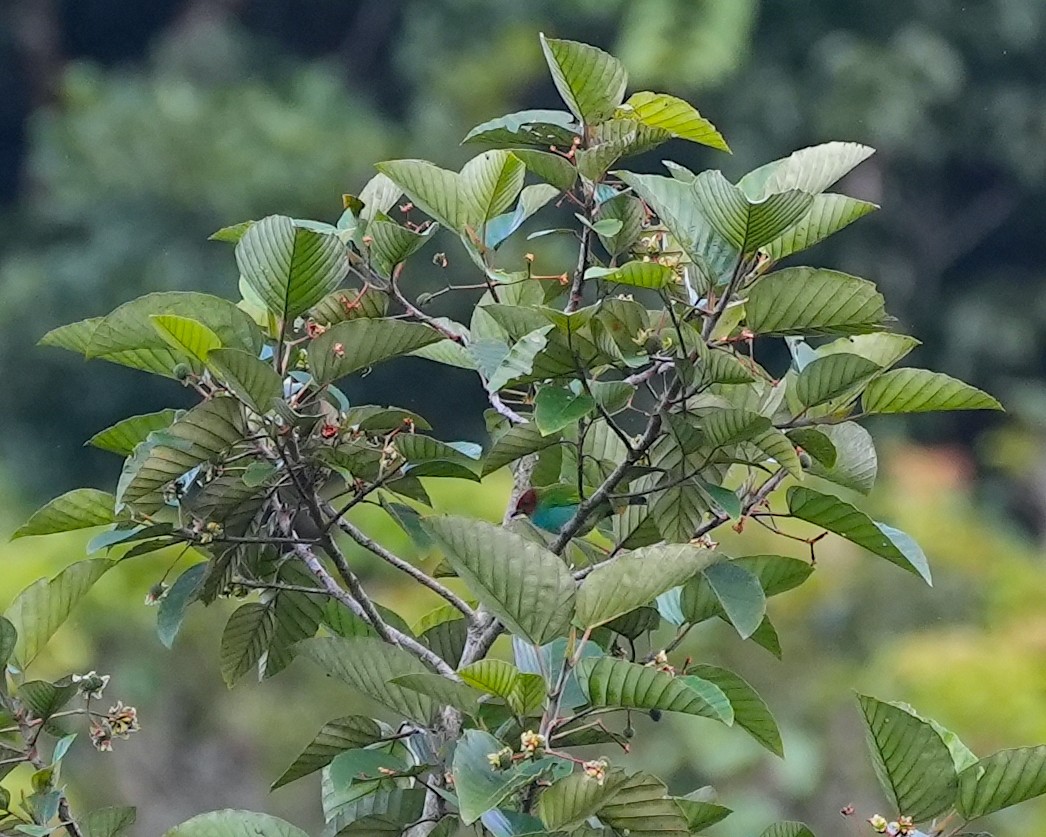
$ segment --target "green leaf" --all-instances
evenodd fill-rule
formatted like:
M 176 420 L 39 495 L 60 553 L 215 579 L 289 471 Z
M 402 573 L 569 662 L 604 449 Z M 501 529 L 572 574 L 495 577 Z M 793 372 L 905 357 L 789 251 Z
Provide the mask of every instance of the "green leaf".
M 492 768 L 487 756 L 501 750 L 505 745 L 491 734 L 475 729 L 468 729 L 464 733 L 455 746 L 452 767 L 452 773 L 462 821 L 467 825 L 476 821 L 486 812 L 494 808 L 510 795 L 520 790 L 551 766 L 549 760 L 543 759 L 520 762 L 504 771 Z
M 231 614 L 222 635 L 220 647 L 220 667 L 223 679 L 230 688 L 249 671 L 258 665 L 273 639 L 276 627 L 274 610 L 265 604 L 256 602 L 251 602 L 241 606 Z
M 814 197 L 807 213 L 793 226 L 788 229 L 766 247 L 767 254 L 772 261 L 778 261 L 793 254 L 807 249 L 822 241 L 856 221 L 879 208 L 876 204 L 837 194 L 819 194 Z
M 799 150 L 787 157 L 761 166 L 743 177 L 737 184 L 751 200 L 760 200 L 777 193 L 792 189 L 797 189 L 813 194 L 821 193 L 874 153 L 874 149 L 857 143 L 847 142 L 831 142 Z
M 71 531 L 113 523 L 116 519 L 114 512 L 115 497 L 109 493 L 87 488 L 68 492 L 50 501 L 31 516 L 27 522 L 14 532 L 12 539 L 29 536 Z
M 777 271 L 761 278 L 750 291 L 745 308 L 748 327 L 755 333 L 767 335 L 858 334 L 877 330 L 886 317 L 883 298 L 871 282 L 841 272 L 807 267 L 797 267 Z
M 513 147 L 519 145 L 533 146 L 545 150 L 554 145 L 566 150 L 570 148 L 574 137 L 580 133 L 580 127 L 574 121 L 573 115 L 564 111 L 542 110 L 525 110 L 487 121 L 469 131 L 461 144 L 477 144 L 495 147 Z
M 658 778 L 646 773 L 638 773 L 629 777 L 612 800 L 598 812 L 598 818 L 620 834 L 627 834 L 631 837 L 686 837 L 690 834 L 686 819 L 681 808 L 674 799 L 667 796 L 665 786 Z
M 482 153 L 465 164 L 459 176 L 459 187 L 468 210 L 468 217 L 471 223 L 479 225 L 505 211 L 512 205 L 522 189 L 526 170 L 524 162 L 512 152 L 504 150 L 490 150 Z
M 317 664 L 323 671 L 344 681 L 362 693 L 395 712 L 422 724 L 428 723 L 436 706 L 430 698 L 391 682 L 398 676 L 417 673 L 430 674 L 429 669 L 408 652 L 372 637 L 315 637 L 301 642 L 296 646 L 297 652 Z
M 1015 749 L 1002 750 L 984 758 L 961 772 L 959 776 L 959 806 L 965 818 L 971 820 L 1003 809 L 1046 793 L 1046 746 L 1038 746 Z
M 379 274 L 387 278 L 391 276 L 395 268 L 420 249 L 440 229 L 438 224 L 430 224 L 422 231 L 416 231 L 391 221 L 383 216 L 372 220 L 367 227 L 367 237 L 371 240 L 368 246 L 373 263 Z
M 627 194 L 620 194 L 601 203 L 596 214 L 597 222 L 595 226 L 607 220 L 617 220 L 621 226 L 613 233 L 599 233 L 601 243 L 610 255 L 617 256 L 629 251 L 638 240 L 642 232 L 646 214 L 642 202 L 637 198 Z
M 577 677 L 583 693 L 594 708 L 611 707 L 669 711 L 715 719 L 731 725 L 733 719 L 733 711 L 725 694 L 718 687 L 699 678 L 676 677 L 652 667 L 607 657 L 582 659 L 577 668 Z
M 758 629 L 752 635 L 750 639 L 761 647 L 765 649 L 775 656 L 779 661 L 782 657 L 782 650 L 779 637 L 774 626 L 768 617 L 764 617 L 763 621 Z
M 428 696 L 442 706 L 451 706 L 474 717 L 478 711 L 480 693 L 466 684 L 457 683 L 437 673 L 414 673 L 399 676 L 390 680 L 391 684 Z
M 641 91 L 631 95 L 618 111 L 619 116 L 638 121 L 646 125 L 666 131 L 674 137 L 680 138 L 728 152 L 730 150 L 725 140 L 711 122 L 706 119 L 691 105 L 682 99 L 666 94 Z
M 531 172 L 555 188 L 557 194 L 568 191 L 572 188 L 577 178 L 577 170 L 570 160 L 559 154 L 527 149 L 513 149 L 512 153 L 523 162 L 527 170 Z
M 618 284 L 655 290 L 659 290 L 675 281 L 675 274 L 672 268 L 654 262 L 630 261 L 620 267 L 605 273 L 601 273 L 596 277 L 610 284 Z
M 307 311 L 336 289 L 347 274 L 348 264 L 345 246 L 336 235 L 318 232 L 298 226 L 288 217 L 275 215 L 266 217 L 252 225 L 236 245 L 236 259 L 242 278 L 273 314 L 286 322 Z
M 823 429 L 810 427 L 799 427 L 785 432 L 791 442 L 811 455 L 816 462 L 826 468 L 834 467 L 838 457 L 838 452 L 831 438 Z
M 590 413 L 596 406 L 595 400 L 584 392 L 577 394 L 564 387 L 547 385 L 539 388 L 534 405 L 534 421 L 541 433 L 545 435 L 556 433 L 576 423 Z
M 766 704 L 750 684 L 734 672 L 711 665 L 697 665 L 687 669 L 687 671 L 715 684 L 725 693 L 733 708 L 735 724 L 748 732 L 754 739 L 771 752 L 781 757 L 785 755 L 778 725 Z
M 101 320 L 93 331 L 85 353 L 86 358 L 99 358 L 130 367 L 174 378 L 174 367 L 179 363 L 187 363 L 198 368 L 202 365 L 188 352 L 173 349 L 159 334 L 152 319 L 153 315 L 174 315 L 196 320 L 215 334 L 223 346 L 242 348 L 253 353 L 259 353 L 265 341 L 260 330 L 248 314 L 227 300 L 209 294 L 185 292 L 166 292 L 149 294 L 122 305 Z
M 786 494 L 790 512 L 793 516 L 824 528 L 923 578 L 928 584 L 932 584 L 930 571 L 924 555 L 907 535 L 876 522 L 852 505 L 832 495 L 827 495 L 802 486 L 792 486 Z
M 778 555 L 754 555 L 733 559 L 731 563 L 745 569 L 757 578 L 767 597 L 775 596 L 800 586 L 810 577 L 814 569 L 806 560 Z
M 310 342 L 308 349 L 309 368 L 318 383 L 325 384 L 394 357 L 401 356 L 440 340 L 440 333 L 426 325 L 393 320 L 358 319 L 333 325 L 324 333 Z
M 108 807 L 95 810 L 86 815 L 80 822 L 81 829 L 84 833 L 84 837 L 121 837 L 126 834 L 127 829 L 136 822 L 136 809 L 132 807 L 120 807 Z
M 390 300 L 389 295 L 373 286 L 368 286 L 361 290 L 349 289 L 342 289 L 327 295 L 309 310 L 309 316 L 318 323 L 326 326 L 345 321 L 362 318 L 383 318 L 387 312 Z
M 18 642 L 15 657 L 23 670 L 32 662 L 94 584 L 115 563 L 101 558 L 73 563 L 52 579 L 41 578 L 18 594 L 4 615 L 17 628 Z
M 865 413 L 875 414 L 988 409 L 993 410 L 1003 410 L 1001 404 L 992 396 L 978 389 L 946 375 L 922 369 L 905 368 L 887 372 L 873 380 L 862 396 L 862 406 Z
M 100 317 L 94 317 L 58 327 L 49 331 L 38 341 L 38 345 L 62 348 L 86 356 L 88 347 L 94 331 L 104 318 Z
M 482 475 L 485 476 L 512 462 L 529 454 L 535 453 L 559 442 L 560 438 L 559 434 L 544 435 L 533 422 L 514 426 L 498 437 L 483 459 Z
M 201 591 L 210 566 L 208 562 L 200 562 L 186 569 L 171 586 L 160 600 L 157 615 L 157 634 L 162 644 L 167 648 L 171 648 L 183 622 L 188 606 L 197 599 Z
M 661 594 L 684 583 L 719 558 L 714 551 L 685 544 L 674 544 L 649 547 L 622 554 L 612 561 L 597 568 L 586 577 L 577 593 L 575 623 L 587 629 L 597 627 L 653 601 Z
M 460 232 L 467 222 L 469 206 L 464 197 L 459 174 L 436 166 L 428 161 L 413 159 L 406 159 L 377 163 L 376 168 L 398 186 L 421 210 L 446 227 Z
M 253 220 L 249 220 L 232 225 L 226 226 L 220 229 L 208 236 L 208 241 L 220 241 L 234 244 L 239 241 L 254 222 Z
M 215 461 L 227 450 L 243 438 L 245 430 L 242 409 L 234 398 L 215 397 L 198 405 L 178 418 L 166 431 L 156 431 L 135 449 L 134 453 L 125 463 L 118 485 L 116 496 L 118 511 L 129 504 L 146 513 L 154 512 L 164 505 L 163 489 L 170 483 L 204 461 Z
M 263 814 L 237 810 L 228 809 L 201 814 L 166 832 L 164 837 L 309 837 L 305 832 L 282 820 Z
M 829 465 L 818 458 L 808 469 L 808 473 L 867 495 L 874 485 L 877 474 L 877 455 L 871 435 L 861 426 L 853 422 L 844 422 L 836 425 L 821 425 L 816 432 L 825 435 L 835 450 L 835 464 Z
M 154 326 L 162 339 L 175 350 L 188 355 L 201 362 L 206 360 L 208 352 L 221 347 L 221 341 L 215 333 L 197 320 L 176 315 L 162 314 L 151 317 Z
M 473 593 L 512 631 L 539 645 L 567 633 L 574 612 L 575 600 L 575 582 L 562 559 L 540 546 L 510 531 L 479 520 L 448 516 L 429 518 L 423 524 L 443 550 L 447 560 Z
M 557 89 L 573 114 L 582 122 L 589 125 L 602 122 L 610 118 L 623 99 L 627 82 L 627 73 L 620 61 L 600 49 L 578 42 L 546 38 L 542 33 L 540 37 L 543 51 Z
M 674 800 L 681 809 L 691 833 L 695 833 L 700 830 L 720 822 L 732 813 L 732 809 L 707 801 L 682 797 L 675 797 Z
M 474 688 L 503 699 L 514 713 L 522 715 L 537 708 L 545 698 L 546 684 L 544 678 L 538 674 L 520 672 L 516 667 L 505 661 L 497 659 L 484 659 L 463 668 L 458 672 L 463 681 Z
M 366 837 L 385 835 L 396 837 L 404 832 L 406 826 L 418 820 L 422 815 L 426 791 L 422 788 L 398 788 L 394 789 L 379 789 L 374 792 L 339 806 L 325 833 L 331 837 L 346 837 L 351 834 Z
M 259 414 L 267 413 L 273 400 L 283 395 L 283 384 L 278 375 L 272 367 L 255 356 L 243 350 L 220 348 L 209 352 L 205 360 L 221 381 L 238 398 Z
M 382 734 L 381 729 L 377 723 L 371 719 L 360 715 L 352 715 L 332 720 L 324 725 L 313 740 L 295 760 L 271 786 L 272 791 L 324 768 L 339 754 L 345 751 L 369 746 L 380 739 Z
M 444 477 L 452 477 L 479 481 L 478 471 L 480 463 L 447 444 L 431 437 L 418 434 L 401 434 L 394 442 L 395 448 L 410 464 L 407 471 L 415 476 Z
M 791 190 L 771 195 L 759 202 L 750 201 L 740 188 L 730 183 L 718 170 L 701 172 L 695 180 L 692 187 L 698 206 L 718 233 L 737 250 L 746 253 L 754 251 L 772 242 L 804 216 L 810 208 L 813 199 L 811 195 L 797 190 Z
M 6 617 L 0 616 L 0 673 L 4 670 L 11 658 L 16 646 L 18 637 L 16 628 Z
M 125 457 L 131 454 L 136 446 L 147 438 L 151 432 L 168 427 L 178 415 L 178 411 L 170 408 L 157 412 L 130 417 L 121 421 L 91 437 L 85 444 L 109 451 Z
M 602 782 L 598 782 L 582 772 L 574 772 L 542 791 L 537 800 L 535 811 L 548 830 L 572 830 L 594 815 L 614 798 L 618 792 L 628 782 L 628 778 L 622 771 L 609 771 Z
M 823 403 L 852 391 L 882 370 L 877 364 L 858 355 L 839 353 L 816 358 L 802 369 L 795 382 L 795 392 L 801 404 L 808 407 Z
M 18 687 L 17 694 L 18 699 L 26 706 L 34 718 L 44 723 L 65 706 L 79 692 L 79 686 L 71 681 L 71 677 L 65 677 L 55 683 L 39 680 L 25 682 Z
M 590 381 L 589 387 L 596 402 L 608 413 L 612 415 L 619 412 L 629 405 L 638 388 L 624 381 Z
M 928 820 L 945 812 L 955 804 L 959 789 L 959 781 L 948 747 L 929 723 L 898 705 L 883 702 L 860 694 L 858 700 L 865 720 L 867 739 L 877 778 L 894 807 L 919 822 Z
M 742 638 L 748 638 L 757 630 L 765 615 L 766 605 L 766 595 L 758 577 L 745 566 L 733 561 L 723 561 L 707 568 L 699 575 L 691 579 L 683 588 L 681 606 L 683 614 L 688 621 L 698 623 L 714 615 L 722 614 L 735 628 Z
M 789 821 L 781 821 L 770 826 L 761 833 L 760 837 L 814 837 L 813 832 L 803 822 Z

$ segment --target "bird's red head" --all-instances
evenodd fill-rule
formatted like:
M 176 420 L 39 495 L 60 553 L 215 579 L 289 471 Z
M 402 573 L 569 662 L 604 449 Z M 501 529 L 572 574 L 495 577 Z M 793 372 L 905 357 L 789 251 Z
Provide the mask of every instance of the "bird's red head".
M 531 516 L 536 509 L 538 501 L 537 493 L 534 488 L 529 488 L 520 496 L 517 502 L 514 513 L 516 515 L 521 515 Z

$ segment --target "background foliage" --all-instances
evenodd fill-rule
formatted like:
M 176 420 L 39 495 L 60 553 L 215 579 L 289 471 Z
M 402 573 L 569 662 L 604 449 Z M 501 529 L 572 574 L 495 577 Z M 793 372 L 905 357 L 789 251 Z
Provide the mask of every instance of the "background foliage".
M 472 124 L 524 104 L 555 102 L 532 36 L 537 29 L 604 44 L 624 58 L 635 83 L 689 96 L 721 126 L 728 126 L 736 160 L 723 164 L 730 176 L 803 145 L 844 135 L 879 149 L 849 189 L 885 208 L 819 252 L 820 262 L 879 280 L 903 326 L 926 343 L 912 362 L 964 377 L 997 393 L 1018 415 L 1018 427 L 983 435 L 983 422 L 934 417 L 912 423 L 910 431 L 929 451 L 897 439 L 886 481 L 871 502 L 921 540 L 938 569 L 936 591 L 925 598 L 887 568 L 857 566 L 839 543 L 823 578 L 788 605 L 781 631 L 793 637 L 786 666 L 739 655 L 727 635 L 712 629 L 693 638 L 761 686 L 793 677 L 786 705 L 777 705 L 792 760 L 776 765 L 735 739 L 725 748 L 704 725 L 692 748 L 721 773 L 694 777 L 672 721 L 635 757 L 637 766 L 676 760 L 680 788 L 712 780 L 755 820 L 723 824 L 741 835 L 779 815 L 797 816 L 831 834 L 841 807 L 874 787 L 862 760 L 846 754 L 858 727 L 844 687 L 910 702 L 961 732 L 978 751 L 1043 739 L 1043 714 L 1025 702 L 1041 688 L 1030 665 L 1042 643 L 1038 550 L 1043 512 L 1040 435 L 1043 309 L 1037 302 L 1042 221 L 1041 118 L 1043 11 L 1034 0 L 994 0 L 953 11 L 935 4 L 771 3 L 415 3 L 305 4 L 292 15 L 276 3 L 156 3 L 144 10 L 98 1 L 73 4 L 15 3 L 4 8 L 2 53 L 17 93 L 5 99 L 5 222 L 0 233 L 0 364 L 19 392 L 5 410 L 3 444 L 11 507 L 80 483 L 105 484 L 113 463 L 78 447 L 82 439 L 122 416 L 161 405 L 161 394 L 123 370 L 98 367 L 85 376 L 75 357 L 30 347 L 50 326 L 109 309 L 138 292 L 196 285 L 231 293 L 225 248 L 204 238 L 229 219 L 281 212 L 335 219 L 341 193 L 359 187 L 374 160 L 452 147 Z M 277 758 L 316 726 L 293 712 L 294 695 L 318 682 L 297 667 L 272 683 L 286 700 L 288 721 L 259 743 L 248 732 L 269 698 L 248 685 L 221 701 L 218 670 L 195 662 L 222 619 L 192 629 L 170 655 L 150 643 L 140 598 L 154 573 L 144 566 L 137 587 L 129 574 L 106 580 L 57 647 L 54 667 L 111 670 L 135 696 L 147 729 L 110 762 L 90 765 L 99 785 L 80 789 L 88 797 L 115 783 L 130 800 L 152 798 L 142 833 L 154 833 L 198 810 L 225 805 L 268 809 L 307 825 L 314 795 L 283 789 L 267 800 L 260 791 L 285 765 L 252 776 L 241 765 Z M 363 379 L 365 398 L 419 408 L 447 437 L 480 437 L 456 421 L 459 399 L 481 397 L 453 374 L 424 390 L 409 366 Z M 2 603 L 45 569 L 51 573 L 82 551 L 74 539 L 5 546 Z M 494 493 L 455 488 L 443 507 L 500 514 Z M 1015 810 L 996 834 L 1035 832 L 1035 805 Z M 745 788 L 773 812 L 739 803 Z M 193 673 L 170 691 L 170 667 Z M 1003 512 L 1020 516 L 1021 536 Z

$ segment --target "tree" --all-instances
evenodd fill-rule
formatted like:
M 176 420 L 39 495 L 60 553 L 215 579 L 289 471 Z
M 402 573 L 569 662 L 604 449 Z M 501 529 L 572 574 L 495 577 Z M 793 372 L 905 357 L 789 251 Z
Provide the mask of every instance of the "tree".
M 333 224 L 275 215 L 221 229 L 213 237 L 234 244 L 242 298 L 237 303 L 196 292 L 154 293 L 48 333 L 41 342 L 178 381 L 199 398 L 194 407 L 133 416 L 91 438 L 91 445 L 126 457 L 115 493 L 82 488 L 54 499 L 30 518 L 15 537 L 103 526 L 94 550 L 120 556 L 83 560 L 23 591 L 0 623 L 0 661 L 11 662 L 0 696 L 12 741 L 0 766 L 33 765 L 33 792 L 0 823 L 7 833 L 119 836 L 134 822 L 133 808 L 73 814 L 60 784 L 61 761 L 72 742 L 64 719 L 84 715 L 99 750 L 137 729 L 136 711 L 118 702 L 104 714 L 90 709 L 108 684 L 98 675 L 29 681 L 23 673 L 89 588 L 121 560 L 175 546 L 202 559 L 154 590 L 161 638 L 172 643 L 191 604 L 246 597 L 225 625 L 218 664 L 230 685 L 253 671 L 264 680 L 302 656 L 383 707 L 382 719 L 356 715 L 331 719 L 273 786 L 323 771 L 328 834 L 670 834 L 692 834 L 731 813 L 702 791 L 672 796 L 658 777 L 574 754 L 581 746 L 630 747 L 635 717 L 673 712 L 739 727 L 778 756 L 781 736 L 767 704 L 738 674 L 673 654 L 692 626 L 717 617 L 774 654 L 781 650 L 766 602 L 810 578 L 823 536 L 831 531 L 930 583 L 928 561 L 913 539 L 826 490 L 826 484 L 867 492 L 875 478 L 875 445 L 856 420 L 867 416 L 1000 407 L 992 396 L 938 372 L 896 366 L 918 341 L 890 331 L 883 298 L 868 280 L 831 270 L 777 265 L 875 209 L 873 205 L 826 190 L 873 152 L 854 143 L 827 143 L 758 168 L 733 184 L 716 170 L 695 173 L 668 162 L 670 177 L 618 170 L 618 161 L 677 138 L 728 151 L 721 133 L 689 103 L 646 90 L 628 96 L 625 66 L 594 46 L 542 37 L 542 52 L 568 110 L 518 112 L 475 127 L 464 142 L 484 148 L 457 173 L 423 160 L 388 160 Z M 979 760 L 949 732 L 906 707 L 861 697 L 874 764 L 898 819 L 870 818 L 879 833 L 958 833 L 966 822 L 1046 791 L 1046 747 L 1003 752 Z M 436 439 L 424 417 L 395 406 L 351 405 L 336 383 L 408 354 L 477 373 L 489 400 L 487 448 Z M 429 513 L 424 479 L 478 480 L 510 465 L 514 489 L 501 523 Z M 414 626 L 372 597 L 344 552 L 342 535 L 424 587 L 440 604 Z M 569 236 L 578 244 L 573 269 L 544 273 L 538 256 L 508 257 L 501 246 L 553 201 L 574 210 L 575 226 L 534 231 L 528 237 Z M 480 281 L 413 293 L 404 266 L 441 228 L 457 237 Z M 417 566 L 366 535 L 352 518 L 362 504 L 377 504 L 413 538 L 443 554 L 436 568 Z M 809 546 L 809 561 L 778 555 L 725 556 L 711 537 L 723 525 L 761 526 Z M 251 834 L 294 837 L 302 831 L 264 814 L 225 810 L 193 818 L 167 837 Z M 445 293 L 474 299 L 468 325 L 429 312 Z M 780 340 L 791 354 L 789 369 L 776 378 L 755 357 Z M 666 624 L 675 630 L 663 649 L 640 656 L 634 641 Z M 810 834 L 801 823 L 777 823 L 765 835 Z M 38 744 L 44 732 L 58 740 L 47 758 Z M 513 660 L 491 653 L 506 635 Z

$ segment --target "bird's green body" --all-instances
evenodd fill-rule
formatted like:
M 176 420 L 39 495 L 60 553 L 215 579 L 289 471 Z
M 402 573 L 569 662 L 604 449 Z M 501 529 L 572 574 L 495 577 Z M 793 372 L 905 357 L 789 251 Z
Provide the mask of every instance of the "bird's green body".
M 564 483 L 535 487 L 527 490 L 520 498 L 516 507 L 516 514 L 525 514 L 536 527 L 553 534 L 559 534 L 570 522 L 576 514 L 580 503 L 580 497 L 576 486 Z M 598 521 L 611 511 L 608 503 L 605 509 L 598 509 L 586 519 L 578 534 L 584 534 L 591 530 Z

